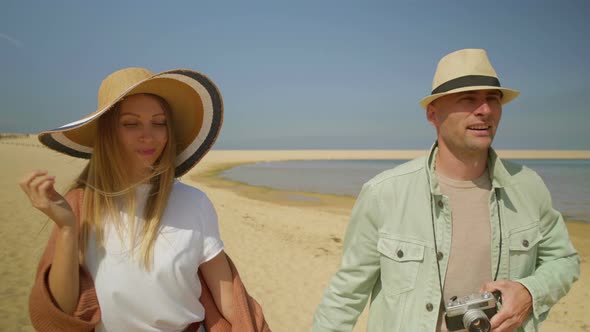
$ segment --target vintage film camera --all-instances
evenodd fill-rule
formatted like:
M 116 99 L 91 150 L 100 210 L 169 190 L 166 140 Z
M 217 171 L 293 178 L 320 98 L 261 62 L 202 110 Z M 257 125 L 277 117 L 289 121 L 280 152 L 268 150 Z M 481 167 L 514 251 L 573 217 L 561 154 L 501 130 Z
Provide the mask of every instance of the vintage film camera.
M 497 313 L 497 304 L 500 300 L 500 292 L 491 293 L 485 292 L 480 294 L 475 294 L 459 297 L 454 296 L 447 302 L 446 307 L 445 320 L 448 331 L 458 331 L 465 330 L 471 332 L 487 332 L 491 330 L 491 325 L 489 319 Z

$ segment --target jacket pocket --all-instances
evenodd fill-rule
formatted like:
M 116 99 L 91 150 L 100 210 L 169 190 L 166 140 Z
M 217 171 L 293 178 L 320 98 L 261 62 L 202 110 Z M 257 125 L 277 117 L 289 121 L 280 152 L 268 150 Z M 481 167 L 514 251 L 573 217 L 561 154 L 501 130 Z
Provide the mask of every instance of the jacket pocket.
M 537 249 L 539 242 L 542 238 L 538 224 L 536 221 L 535 223 L 521 227 L 512 231 L 508 240 L 510 271 L 510 279 L 516 279 L 525 277 L 531 275 L 534 271 L 536 267 L 537 255 Z
M 380 237 L 378 241 L 377 248 L 381 255 L 380 260 L 382 290 L 387 294 L 391 295 L 395 295 L 409 291 L 414 289 L 418 272 L 420 265 L 424 258 L 424 246 L 418 244 L 395 239 Z

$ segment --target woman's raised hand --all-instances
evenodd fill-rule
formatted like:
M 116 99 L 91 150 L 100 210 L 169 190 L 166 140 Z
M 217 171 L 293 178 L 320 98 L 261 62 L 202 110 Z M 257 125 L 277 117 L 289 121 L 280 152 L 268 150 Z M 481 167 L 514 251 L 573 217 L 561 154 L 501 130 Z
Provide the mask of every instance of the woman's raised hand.
M 56 191 L 54 187 L 56 177 L 48 175 L 48 171 L 43 171 L 37 170 L 26 176 L 19 184 L 21 188 L 27 195 L 33 207 L 41 211 L 54 221 L 59 228 L 72 228 L 76 227 L 76 220 L 71 208 L 65 198 Z

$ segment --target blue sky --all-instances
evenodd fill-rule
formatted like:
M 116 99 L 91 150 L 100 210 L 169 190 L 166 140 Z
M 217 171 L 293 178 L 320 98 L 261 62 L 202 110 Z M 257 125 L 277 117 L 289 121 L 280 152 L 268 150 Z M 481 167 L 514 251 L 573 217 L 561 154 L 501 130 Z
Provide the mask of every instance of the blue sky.
M 104 1 L 96 2 L 64 1 L 38 2 L 8 0 L 0 6 L 0 132 L 39 132 L 76 120 L 96 110 L 96 96 L 101 80 L 114 70 L 134 66 L 145 67 L 155 72 L 176 68 L 192 68 L 212 78 L 222 92 L 225 108 L 224 127 L 215 147 L 221 149 L 421 149 L 428 148 L 436 136 L 433 130 L 417 102 L 429 93 L 436 64 L 443 55 L 460 48 L 486 48 L 504 87 L 521 90 L 521 97 L 505 107 L 495 146 L 504 149 L 590 149 L 590 109 L 586 100 L 590 70 L 589 20 L 590 1 L 306 1 Z

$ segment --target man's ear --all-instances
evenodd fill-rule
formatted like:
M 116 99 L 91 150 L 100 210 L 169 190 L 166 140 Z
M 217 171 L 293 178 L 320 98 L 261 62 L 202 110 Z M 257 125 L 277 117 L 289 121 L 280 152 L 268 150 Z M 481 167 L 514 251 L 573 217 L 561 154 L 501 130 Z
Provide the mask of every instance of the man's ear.
M 436 114 L 435 115 L 436 109 L 433 105 L 433 103 L 431 103 L 427 105 L 426 114 L 427 120 L 435 127 L 437 127 Z

